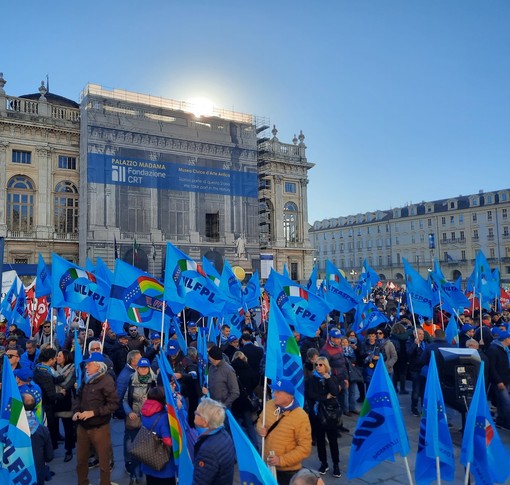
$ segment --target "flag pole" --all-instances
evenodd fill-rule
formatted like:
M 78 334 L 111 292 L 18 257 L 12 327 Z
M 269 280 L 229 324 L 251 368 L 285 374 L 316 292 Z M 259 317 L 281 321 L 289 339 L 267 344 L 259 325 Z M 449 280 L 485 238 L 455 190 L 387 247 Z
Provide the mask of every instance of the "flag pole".
M 50 323 L 51 321 L 50 330 L 51 330 L 50 337 L 50 347 L 53 347 L 54 334 L 53 327 L 53 316 L 56 315 L 55 308 L 52 308 L 52 313 L 50 317 Z
M 187 325 L 185 311 L 184 307 L 182 311 L 183 325 L 184 333 L 184 337 L 186 344 L 187 345 L 188 345 L 187 338 Z
M 438 456 L 436 456 L 436 462 L 437 480 L 437 485 L 441 485 L 441 481 L 440 466 L 440 457 Z
M 161 349 L 165 349 L 164 342 L 164 319 L 166 308 L 166 302 L 167 301 L 163 300 L 161 322 L 161 329 L 160 334 L 161 338 L 160 355 L 161 353 Z M 163 355 L 166 359 L 165 353 L 166 352 L 163 352 Z
M 89 327 L 90 319 L 90 313 L 87 314 L 86 331 L 85 338 L 84 342 L 83 355 L 85 355 L 87 343 Z
M 465 476 L 464 481 L 464 485 L 468 485 L 469 483 L 470 474 L 470 470 L 471 462 L 467 462 Z
M 482 295 L 480 292 L 479 297 L 480 295 L 479 304 L 479 311 L 480 331 L 480 339 L 479 343 L 482 345 L 484 345 L 483 335 L 483 331 L 482 308 Z
M 266 421 L 266 417 L 265 410 L 266 412 L 267 388 L 267 376 L 264 376 L 263 398 L 262 420 L 262 427 L 265 427 Z M 265 435 L 261 440 L 261 455 L 263 459 L 264 457 L 265 445 Z
M 406 468 L 406 470 L 410 485 L 414 485 L 410 468 L 407 456 L 403 456 Z
M 411 308 L 411 312 L 413 320 L 414 327 L 416 338 L 418 338 L 416 321 L 411 295 L 409 295 L 409 300 Z M 407 292 L 407 287 L 406 290 Z
M 106 334 L 107 329 L 108 325 L 108 321 L 106 319 L 103 323 L 102 327 L 103 331 L 102 334 L 101 345 L 102 353 L 104 353 L 104 345 Z

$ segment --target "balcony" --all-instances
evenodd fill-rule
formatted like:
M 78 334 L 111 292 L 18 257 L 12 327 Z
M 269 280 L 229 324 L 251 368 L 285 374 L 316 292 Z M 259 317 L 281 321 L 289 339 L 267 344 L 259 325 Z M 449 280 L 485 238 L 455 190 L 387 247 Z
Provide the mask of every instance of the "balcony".
M 76 241 L 79 239 L 79 235 L 77 232 L 73 233 L 63 233 L 55 232 L 52 237 L 56 240 L 69 240 Z
M 34 100 L 9 96 L 5 96 L 5 108 L 8 113 L 17 113 L 35 116 L 46 116 L 52 119 L 74 122 L 79 122 L 80 118 L 80 114 L 79 109 L 52 105 L 45 101 Z
M 35 239 L 36 235 L 36 231 L 7 231 L 7 238 L 18 239 Z

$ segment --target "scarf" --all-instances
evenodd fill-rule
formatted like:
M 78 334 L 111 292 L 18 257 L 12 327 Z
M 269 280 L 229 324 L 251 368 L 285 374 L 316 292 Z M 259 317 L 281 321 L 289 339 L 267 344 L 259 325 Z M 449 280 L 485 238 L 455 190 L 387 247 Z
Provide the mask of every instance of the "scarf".
M 277 405 L 274 413 L 278 420 L 281 414 L 285 412 L 290 411 L 289 412 L 298 407 L 300 406 L 294 398 L 293 401 L 286 407 L 282 407 Z
M 343 347 L 344 354 L 347 358 L 351 359 L 355 357 L 355 353 L 353 348 L 349 346 L 345 347 Z
M 56 377 L 56 373 L 54 369 L 47 365 L 42 363 L 40 363 L 36 365 L 36 369 L 41 369 L 49 373 L 54 377 Z

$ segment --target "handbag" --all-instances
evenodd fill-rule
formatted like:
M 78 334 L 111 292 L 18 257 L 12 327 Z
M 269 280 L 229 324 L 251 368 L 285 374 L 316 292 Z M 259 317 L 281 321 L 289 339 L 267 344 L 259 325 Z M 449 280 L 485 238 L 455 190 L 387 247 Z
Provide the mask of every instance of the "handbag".
M 349 372 L 349 381 L 352 383 L 357 383 L 364 382 L 363 372 L 362 372 L 361 368 L 354 364 L 355 363 L 350 363 Z
M 139 429 L 141 426 L 141 417 L 137 415 L 136 419 L 133 420 L 129 418 L 129 415 L 127 415 L 125 421 L 125 425 L 126 429 Z
M 153 432 L 153 428 L 155 427 L 162 415 L 161 413 L 150 429 L 149 429 L 142 425 L 131 445 L 129 452 L 135 459 L 153 469 L 159 471 L 163 469 L 170 459 L 171 448 L 165 445 L 157 434 Z
M 249 403 L 251 411 L 255 413 L 259 412 L 261 408 L 260 404 L 260 400 L 258 396 L 256 394 L 252 393 L 251 395 L 247 394 L 247 399 Z
M 334 428 L 338 427 L 341 423 L 342 419 L 342 410 L 336 398 L 331 398 L 324 401 L 320 401 L 318 405 L 317 416 L 322 427 L 325 428 Z

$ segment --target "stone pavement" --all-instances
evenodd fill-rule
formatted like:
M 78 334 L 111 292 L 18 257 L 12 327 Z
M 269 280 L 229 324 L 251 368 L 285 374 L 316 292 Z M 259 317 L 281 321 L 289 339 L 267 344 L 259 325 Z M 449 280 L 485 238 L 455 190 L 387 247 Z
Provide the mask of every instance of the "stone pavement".
M 330 470 L 322 477 L 327 485 L 342 483 L 349 483 L 362 485 L 383 483 L 388 485 L 409 484 L 403 459 L 398 454 L 393 462 L 385 461 L 367 473 L 361 478 L 353 480 L 347 480 L 347 466 L 352 438 L 352 433 L 355 428 L 357 416 L 352 417 L 344 417 L 344 425 L 352 432 L 343 434 L 339 440 L 340 450 L 340 463 L 342 478 L 336 478 L 332 476 L 332 465 L 330 461 Z M 116 420 L 112 420 L 112 439 L 114 447 L 115 466 L 112 472 L 112 481 L 121 485 L 129 485 L 129 477 L 124 468 L 122 448 L 123 432 L 123 422 Z M 410 395 L 399 396 L 409 438 L 411 449 L 408 459 L 414 481 L 414 470 L 419 430 L 420 418 L 410 415 Z M 63 463 L 64 451 L 61 444 L 50 467 L 56 473 L 49 485 L 76 484 L 76 460 L 74 456 L 70 463 Z M 461 424 L 460 414 L 448 408 L 448 417 L 453 426 L 450 428 L 455 448 L 456 466 L 455 484 L 463 484 L 464 470 L 459 461 L 462 436 L 459 431 Z M 316 469 L 319 465 L 316 453 L 316 448 L 314 447 L 310 458 L 305 461 L 305 466 Z M 510 452 L 510 431 L 498 429 L 501 439 Z M 89 471 L 90 483 L 94 485 L 99 483 L 99 469 L 97 468 Z M 234 484 L 239 485 L 239 477 L 236 472 Z

